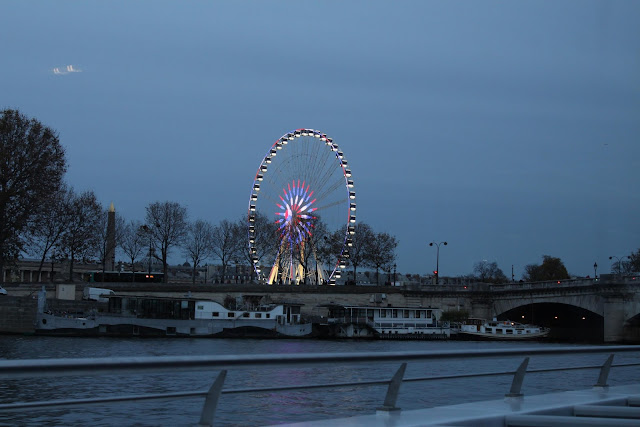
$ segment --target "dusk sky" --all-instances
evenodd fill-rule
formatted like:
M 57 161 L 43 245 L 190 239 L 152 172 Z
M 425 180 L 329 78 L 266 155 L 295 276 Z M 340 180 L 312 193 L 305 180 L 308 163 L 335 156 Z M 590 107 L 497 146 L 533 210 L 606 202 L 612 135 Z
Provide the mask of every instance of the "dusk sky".
M 448 241 L 440 251 L 440 276 L 471 274 L 476 261 L 496 261 L 509 278 L 512 264 L 519 280 L 526 264 L 541 262 L 544 254 L 560 257 L 572 275 L 593 275 L 593 262 L 598 262 L 598 274 L 610 272 L 609 255 L 622 256 L 640 249 L 640 1 L 364 1 L 82 1 L 3 1 L 0 5 L 0 108 L 15 108 L 57 130 L 67 153 L 69 167 L 65 180 L 78 191 L 93 190 L 106 208 L 112 202 L 124 218 L 144 220 L 145 206 L 156 201 L 176 201 L 187 207 L 191 220 L 237 220 L 247 209 L 253 179 L 265 153 L 276 139 L 293 128 L 315 128 L 332 137 L 350 162 L 358 200 L 358 220 L 398 237 L 397 268 L 401 273 L 427 273 L 435 269 L 437 251 L 427 243 Z M 180 250 L 174 250 L 173 261 L 185 262 Z

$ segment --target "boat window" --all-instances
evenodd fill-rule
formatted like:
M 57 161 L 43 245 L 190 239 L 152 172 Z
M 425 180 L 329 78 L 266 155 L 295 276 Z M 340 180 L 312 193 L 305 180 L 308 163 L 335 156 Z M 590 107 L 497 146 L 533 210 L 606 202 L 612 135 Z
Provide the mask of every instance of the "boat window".
M 204 310 L 204 306 L 202 305 L 198 305 L 197 309 L 200 310 Z
M 250 313 L 246 312 L 244 312 L 243 315 L 244 318 L 246 318 L 250 317 Z
M 496 333 L 503 333 L 503 330 L 500 328 L 496 328 Z
M 398 317 L 397 310 L 398 309 L 393 309 L 392 312 L 392 316 L 393 318 L 397 318 Z
M 513 334 L 513 330 L 511 329 L 507 329 L 506 332 L 506 334 Z
M 409 316 L 410 310 L 404 310 L 404 318 L 409 318 Z
M 266 313 L 265 316 L 265 318 L 270 318 L 270 313 Z
M 219 317 L 219 312 L 212 312 L 212 317 Z
M 231 318 L 235 317 L 234 312 L 228 312 L 227 315 L 230 319 Z
M 432 312 L 431 310 L 427 310 L 427 318 L 432 318 Z
M 385 318 L 386 316 L 386 310 L 382 309 L 381 311 L 380 309 L 380 316 L 381 318 Z
M 260 318 L 262 317 L 262 313 L 255 313 L 255 318 Z
M 486 332 L 492 332 L 492 328 L 488 327 L 484 330 L 486 330 Z

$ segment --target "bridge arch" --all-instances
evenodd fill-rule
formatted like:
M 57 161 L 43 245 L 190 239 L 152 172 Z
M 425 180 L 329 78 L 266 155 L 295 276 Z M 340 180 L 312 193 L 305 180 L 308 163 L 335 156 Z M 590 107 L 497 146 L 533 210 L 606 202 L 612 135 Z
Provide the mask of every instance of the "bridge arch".
M 495 313 L 499 314 L 525 305 L 546 303 L 551 304 L 555 303 L 578 307 L 587 311 L 603 316 L 604 314 L 604 306 L 602 298 L 594 294 L 557 296 L 559 295 L 547 295 L 524 297 L 521 295 L 507 295 L 494 299 L 493 303 Z
M 627 319 L 623 327 L 623 340 L 627 342 L 640 342 L 640 312 L 634 316 Z
M 581 342 L 591 342 L 598 343 L 604 341 L 604 316 L 581 307 L 568 304 L 552 302 L 539 302 L 531 304 L 523 304 L 497 314 L 498 320 L 508 320 L 550 328 L 549 340 Z

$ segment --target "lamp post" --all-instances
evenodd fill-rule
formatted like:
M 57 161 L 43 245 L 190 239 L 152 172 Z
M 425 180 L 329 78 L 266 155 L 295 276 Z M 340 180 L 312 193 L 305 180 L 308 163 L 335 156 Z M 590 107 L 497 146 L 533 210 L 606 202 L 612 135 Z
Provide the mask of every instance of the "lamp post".
M 437 250 L 437 260 L 435 273 L 436 284 L 439 284 L 439 249 L 441 244 L 445 245 L 449 244 L 445 241 L 439 243 L 433 242 L 429 243 L 429 246 L 436 246 Z
M 631 258 L 628 256 L 619 257 L 615 256 L 609 256 L 610 261 L 611 260 L 614 259 L 614 258 L 618 260 L 617 269 L 617 274 L 620 275 L 622 274 L 622 260 L 626 258 Z
M 594 266 L 593 264 L 594 270 L 594 280 L 597 280 L 597 262 L 594 262 Z
M 149 239 L 149 243 L 148 264 L 148 279 L 151 279 L 151 266 L 152 246 L 152 242 L 151 229 L 147 225 L 143 225 L 142 228 L 144 232 L 148 234 Z

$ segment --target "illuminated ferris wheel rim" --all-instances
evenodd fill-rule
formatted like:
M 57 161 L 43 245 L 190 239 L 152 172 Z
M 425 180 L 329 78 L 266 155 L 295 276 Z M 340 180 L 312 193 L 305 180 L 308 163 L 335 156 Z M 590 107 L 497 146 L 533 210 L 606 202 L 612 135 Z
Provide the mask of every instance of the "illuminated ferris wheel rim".
M 346 231 L 340 252 L 337 256 L 337 261 L 329 275 L 327 284 L 335 284 L 335 279 L 340 277 L 340 270 L 346 267 L 346 260 L 349 256 L 348 248 L 352 243 L 351 235 L 355 234 L 356 209 L 354 185 L 350 168 L 344 154 L 334 140 L 322 132 L 314 129 L 300 128 L 284 134 L 274 142 L 262 160 L 254 178 L 250 196 L 248 212 L 249 226 L 248 234 L 249 242 L 249 252 L 252 258 L 254 269 L 260 281 L 266 279 L 261 269 L 260 262 L 256 254 L 255 239 L 255 228 L 254 224 L 261 183 L 264 179 L 273 159 L 289 142 L 302 137 L 313 138 L 326 145 L 329 150 L 335 154 L 335 158 L 341 168 L 347 195 L 346 204 L 347 214 Z M 298 193 L 304 192 L 308 196 L 309 186 L 305 192 L 304 180 L 301 187 L 298 179 Z M 295 193 L 296 183 L 294 179 L 293 184 Z M 293 190 L 289 189 L 289 195 Z M 287 195 L 286 188 L 284 194 Z

